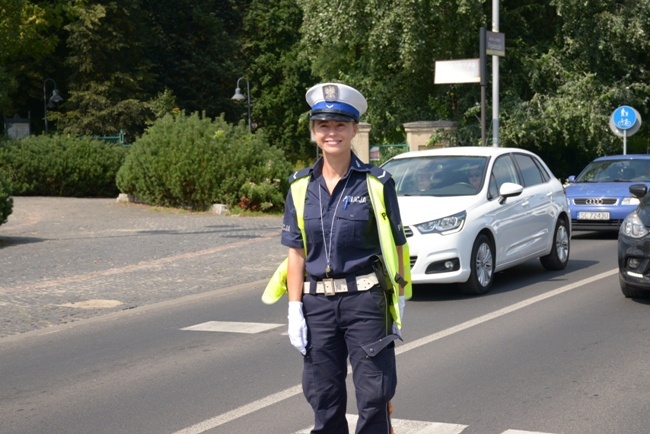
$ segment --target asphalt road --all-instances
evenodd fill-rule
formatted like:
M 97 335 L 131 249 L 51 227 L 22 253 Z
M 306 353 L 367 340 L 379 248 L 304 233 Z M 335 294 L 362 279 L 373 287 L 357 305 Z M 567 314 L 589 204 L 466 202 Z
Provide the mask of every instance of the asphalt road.
M 312 416 L 299 387 L 301 360 L 286 338 L 286 302 L 265 307 L 259 299 L 266 280 L 286 251 L 279 243 L 279 218 L 244 218 L 170 212 L 100 200 L 17 198 L 12 221 L 0 227 L 0 304 L 3 336 L 0 340 L 0 433 L 296 433 L 308 430 Z M 570 266 L 562 272 L 546 273 L 536 260 L 497 275 L 495 290 L 483 297 L 462 297 L 451 287 L 416 287 L 416 296 L 407 303 L 404 342 L 398 345 L 398 393 L 394 401 L 397 434 L 521 434 L 526 433 L 647 434 L 650 397 L 648 300 L 624 299 L 617 284 L 615 237 L 585 234 L 573 238 Z M 354 418 L 354 395 L 350 393 L 349 414 Z

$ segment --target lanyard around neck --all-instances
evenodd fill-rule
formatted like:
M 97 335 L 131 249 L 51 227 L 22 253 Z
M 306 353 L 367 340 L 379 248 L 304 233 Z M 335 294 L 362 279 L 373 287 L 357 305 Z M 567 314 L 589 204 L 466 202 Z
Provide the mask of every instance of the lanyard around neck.
M 348 174 L 346 181 L 340 194 L 335 208 L 332 217 L 329 239 L 329 247 L 327 243 L 325 236 L 323 220 L 323 209 L 321 195 L 321 190 L 322 186 L 319 185 L 318 191 L 319 193 L 319 199 L 320 215 L 321 227 L 323 238 L 324 247 L 327 264 L 325 270 L 326 275 L 328 278 L 331 271 L 330 262 L 331 258 L 332 242 L 333 228 L 336 215 L 339 205 L 344 194 L 349 180 L 352 174 Z

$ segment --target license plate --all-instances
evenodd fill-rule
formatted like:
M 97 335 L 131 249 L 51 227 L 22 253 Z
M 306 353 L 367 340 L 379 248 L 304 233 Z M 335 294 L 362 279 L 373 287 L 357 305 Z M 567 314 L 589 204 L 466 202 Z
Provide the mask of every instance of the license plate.
M 610 218 L 610 213 L 608 212 L 579 212 L 578 215 L 578 219 L 583 220 L 609 220 Z

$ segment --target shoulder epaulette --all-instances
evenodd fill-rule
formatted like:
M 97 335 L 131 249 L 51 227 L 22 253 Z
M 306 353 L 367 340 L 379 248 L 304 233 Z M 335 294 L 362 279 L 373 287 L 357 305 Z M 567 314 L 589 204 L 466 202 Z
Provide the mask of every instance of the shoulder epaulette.
M 289 178 L 289 183 L 292 183 L 298 179 L 302 178 L 309 175 L 312 170 L 312 168 L 310 167 L 306 167 L 292 174 Z
M 386 171 L 385 170 L 373 165 L 370 169 L 370 173 L 384 184 L 390 179 L 391 179 L 391 174 Z

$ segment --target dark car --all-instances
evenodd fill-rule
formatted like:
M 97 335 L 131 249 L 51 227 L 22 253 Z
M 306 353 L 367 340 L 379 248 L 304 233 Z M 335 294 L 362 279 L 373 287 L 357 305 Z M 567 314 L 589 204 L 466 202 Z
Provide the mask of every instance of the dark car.
M 640 199 L 640 204 L 635 210 L 625 217 L 620 227 L 618 239 L 618 251 L 619 279 L 621 290 L 626 297 L 637 297 L 650 295 L 650 195 L 646 195 L 648 188 L 645 184 L 633 184 L 629 189 L 630 193 Z
M 638 206 L 639 199 L 630 195 L 629 191 L 630 185 L 644 183 L 650 187 L 650 155 L 640 154 L 604 156 L 593 160 L 577 177 L 570 176 L 565 190 L 570 203 L 572 225 L 573 231 L 617 231 L 624 218 Z

